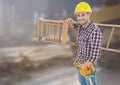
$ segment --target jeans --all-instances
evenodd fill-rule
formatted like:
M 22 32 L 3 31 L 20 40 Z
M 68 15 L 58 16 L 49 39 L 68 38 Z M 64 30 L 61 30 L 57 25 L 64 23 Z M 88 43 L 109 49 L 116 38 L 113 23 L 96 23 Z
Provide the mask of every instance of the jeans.
M 85 77 L 81 75 L 79 69 L 77 69 L 79 82 L 80 82 L 80 85 L 90 85 L 90 81 L 89 81 L 88 77 Z M 91 73 L 91 78 L 93 85 L 98 85 L 97 82 L 96 74 L 96 70 Z M 96 69 L 96 66 L 95 67 Z

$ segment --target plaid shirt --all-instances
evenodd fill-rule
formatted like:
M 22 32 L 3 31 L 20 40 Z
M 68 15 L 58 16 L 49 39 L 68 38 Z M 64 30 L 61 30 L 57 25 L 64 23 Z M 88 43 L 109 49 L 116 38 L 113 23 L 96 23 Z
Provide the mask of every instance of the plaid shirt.
M 99 57 L 100 59 L 101 53 L 101 48 L 102 34 L 99 28 L 92 22 L 85 28 L 84 29 L 81 25 L 80 30 L 78 41 L 78 46 L 77 53 L 78 57 L 77 58 L 80 62 L 81 63 L 83 64 L 84 63 L 88 60 L 94 64 L 96 64 L 98 59 Z

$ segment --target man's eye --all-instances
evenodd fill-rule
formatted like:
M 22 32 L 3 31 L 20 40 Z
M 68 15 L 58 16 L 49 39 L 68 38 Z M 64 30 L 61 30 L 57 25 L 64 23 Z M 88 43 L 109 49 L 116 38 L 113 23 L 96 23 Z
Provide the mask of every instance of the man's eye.
M 85 16 L 85 14 L 82 14 L 82 16 Z

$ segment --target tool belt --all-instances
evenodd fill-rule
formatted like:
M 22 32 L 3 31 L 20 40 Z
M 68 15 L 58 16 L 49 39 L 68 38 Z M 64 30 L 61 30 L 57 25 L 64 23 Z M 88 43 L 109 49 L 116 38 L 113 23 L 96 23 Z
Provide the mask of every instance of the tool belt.
M 80 70 L 80 74 L 85 77 L 86 76 L 90 76 L 93 70 L 94 72 L 95 70 L 94 65 L 92 64 L 90 65 L 85 68 L 81 68 L 80 63 L 78 60 L 74 62 L 74 67 Z

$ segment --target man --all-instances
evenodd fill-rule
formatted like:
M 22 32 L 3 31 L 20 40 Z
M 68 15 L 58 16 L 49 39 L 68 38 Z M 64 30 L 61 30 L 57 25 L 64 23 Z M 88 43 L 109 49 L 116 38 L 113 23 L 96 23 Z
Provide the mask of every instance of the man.
M 92 64 L 96 69 L 97 61 L 100 58 L 101 54 L 101 43 L 102 35 L 100 30 L 90 19 L 90 17 L 92 13 L 92 11 L 88 3 L 84 2 L 80 2 L 76 7 L 75 9 L 75 13 L 77 16 L 77 22 L 79 23 L 80 31 L 78 41 L 77 57 L 78 62 L 79 61 L 81 69 L 87 68 L 88 66 Z M 80 69 L 78 69 L 78 76 L 80 83 L 80 85 L 90 85 L 90 83 L 87 77 L 86 77 L 82 75 L 81 76 Z M 96 70 L 91 73 L 91 78 L 93 85 L 97 85 L 96 72 Z M 73 25 L 76 29 L 77 25 L 74 24 L 75 21 L 71 18 L 69 18 L 64 21 L 70 25 Z

